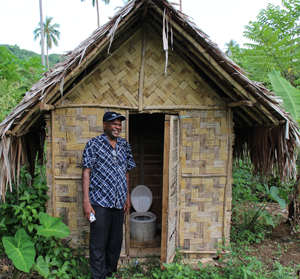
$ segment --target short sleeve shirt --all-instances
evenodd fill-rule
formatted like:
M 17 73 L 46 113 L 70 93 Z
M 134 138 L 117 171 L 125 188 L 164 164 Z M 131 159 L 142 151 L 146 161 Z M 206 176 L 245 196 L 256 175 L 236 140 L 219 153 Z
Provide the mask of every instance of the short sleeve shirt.
M 99 205 L 108 208 L 116 208 L 121 209 L 124 207 L 127 197 L 127 189 L 126 172 L 130 170 L 136 166 L 134 161 L 129 143 L 124 138 L 117 138 L 117 143 L 114 150 L 104 132 L 103 134 L 90 140 L 86 145 L 83 154 L 83 168 L 87 168 L 91 170 L 90 176 L 89 195 L 90 201 L 92 205 Z

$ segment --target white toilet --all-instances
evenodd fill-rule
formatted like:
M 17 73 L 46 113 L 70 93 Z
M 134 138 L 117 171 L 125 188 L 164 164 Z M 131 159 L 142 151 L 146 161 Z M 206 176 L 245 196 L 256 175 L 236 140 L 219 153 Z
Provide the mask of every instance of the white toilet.
M 153 241 L 156 237 L 156 217 L 153 213 L 148 211 L 151 206 L 153 199 L 152 193 L 148 187 L 143 185 L 139 185 L 134 188 L 131 194 L 131 201 L 132 207 L 137 211 L 130 214 L 130 236 L 131 240 L 140 241 Z

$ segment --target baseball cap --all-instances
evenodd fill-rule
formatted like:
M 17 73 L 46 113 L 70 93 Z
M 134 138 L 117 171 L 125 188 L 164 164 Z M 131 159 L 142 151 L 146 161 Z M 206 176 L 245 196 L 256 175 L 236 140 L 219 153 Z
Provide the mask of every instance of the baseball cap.
M 119 119 L 122 121 L 127 120 L 125 119 L 127 118 L 119 113 L 115 113 L 117 112 L 109 111 L 111 112 L 106 112 L 103 117 L 103 122 L 107 122 L 118 118 Z

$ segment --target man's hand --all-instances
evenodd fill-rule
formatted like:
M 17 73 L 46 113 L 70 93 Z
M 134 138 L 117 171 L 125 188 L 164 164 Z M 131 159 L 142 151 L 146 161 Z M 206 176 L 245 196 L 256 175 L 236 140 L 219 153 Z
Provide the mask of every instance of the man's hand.
M 130 195 L 128 192 L 127 197 L 127 199 L 125 204 L 124 207 L 124 215 L 125 215 L 129 212 L 131 205 L 130 199 Z
M 90 214 L 92 211 L 95 216 L 95 212 L 90 203 L 89 196 L 89 190 L 90 178 L 90 174 L 91 170 L 86 168 L 84 168 L 82 174 L 82 181 L 83 199 L 83 210 L 84 216 L 88 221 L 90 218 Z
M 90 220 L 90 214 L 92 211 L 95 216 L 95 212 L 92 206 L 91 205 L 89 200 L 87 201 L 83 201 L 83 209 L 84 217 L 88 220 Z

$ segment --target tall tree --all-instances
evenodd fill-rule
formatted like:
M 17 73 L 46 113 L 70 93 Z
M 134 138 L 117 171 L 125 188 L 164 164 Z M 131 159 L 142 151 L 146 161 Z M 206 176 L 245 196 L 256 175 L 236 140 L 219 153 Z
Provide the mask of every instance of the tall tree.
M 232 58 L 249 72 L 252 74 L 252 78 L 262 82 L 266 81 L 268 73 L 273 69 L 280 71 L 281 75 L 284 77 L 294 86 L 300 85 L 300 49 L 299 45 L 300 41 L 300 26 L 299 22 L 300 14 L 300 0 L 282 0 L 282 7 L 272 4 L 268 4 L 267 8 L 260 11 L 256 21 L 251 21 L 245 27 L 244 36 L 253 42 L 245 44 L 246 48 L 238 49 L 232 53 Z
M 60 38 L 60 31 L 57 29 L 61 27 L 60 26 L 59 24 L 55 23 L 51 25 L 51 23 L 53 19 L 53 17 L 49 17 L 47 15 L 44 24 L 43 23 L 44 34 L 46 38 L 47 54 L 47 67 L 49 71 L 49 64 L 48 51 L 53 47 L 53 43 L 56 46 L 58 46 L 58 41 Z M 40 37 L 42 33 L 40 27 L 39 27 L 34 30 L 34 41 Z
M 94 8 L 96 3 L 97 15 L 97 25 L 99 29 L 100 26 L 100 18 L 99 9 L 99 5 L 98 0 L 92 0 L 92 5 Z M 102 0 L 106 5 L 110 3 L 110 0 Z M 85 0 L 81 0 L 81 2 L 85 2 Z
M 42 0 L 39 0 L 40 14 L 40 27 L 42 31 L 41 34 L 42 34 L 41 39 L 41 51 L 42 65 L 46 66 L 45 65 L 45 60 L 44 43 L 44 37 L 43 26 L 43 22 L 42 5 Z

